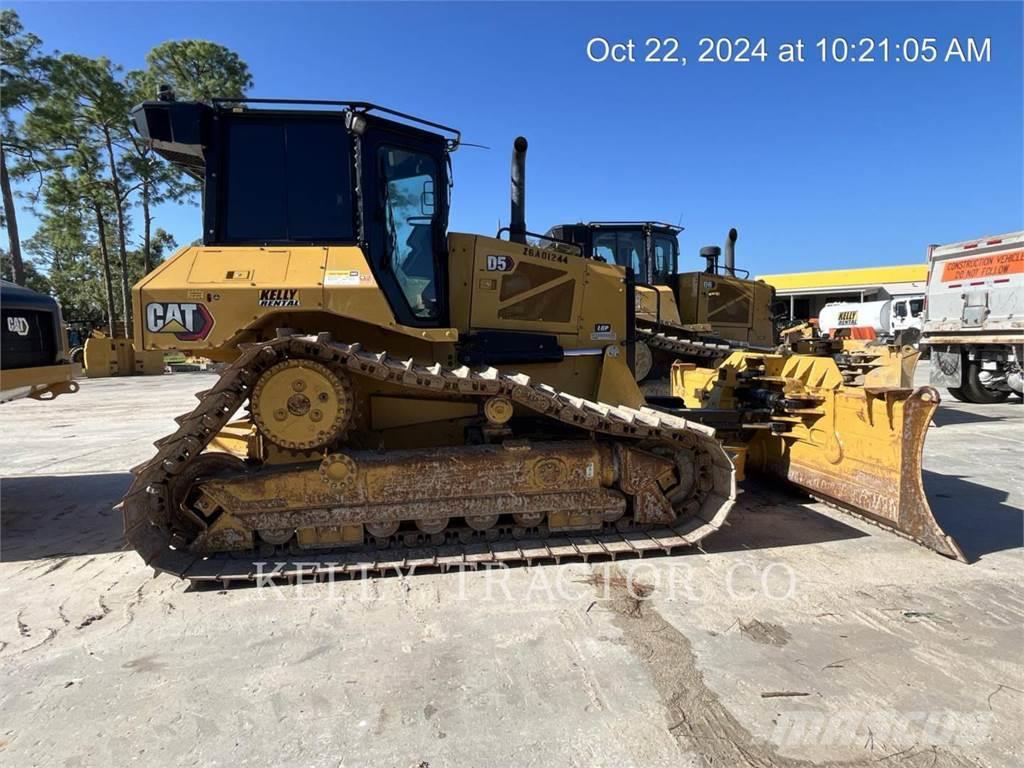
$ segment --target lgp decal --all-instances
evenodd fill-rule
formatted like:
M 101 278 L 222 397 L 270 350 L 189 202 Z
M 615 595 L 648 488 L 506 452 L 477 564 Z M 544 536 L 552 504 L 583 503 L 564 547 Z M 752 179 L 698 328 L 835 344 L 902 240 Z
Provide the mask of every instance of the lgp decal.
M 298 297 L 299 289 L 261 289 L 259 293 L 258 306 L 263 307 L 277 308 L 288 307 L 300 307 L 300 301 Z
M 27 336 L 29 333 L 29 324 L 26 318 L 18 316 L 9 316 L 7 319 L 7 328 L 9 332 L 14 333 L 20 336 Z
M 591 340 L 616 340 L 616 335 L 610 323 L 595 323 L 593 332 L 591 334 Z
M 208 336 L 214 325 L 214 318 L 204 304 L 196 302 L 152 302 L 146 305 L 146 327 L 150 333 L 172 333 L 178 339 L 184 341 L 195 341 L 204 339 Z

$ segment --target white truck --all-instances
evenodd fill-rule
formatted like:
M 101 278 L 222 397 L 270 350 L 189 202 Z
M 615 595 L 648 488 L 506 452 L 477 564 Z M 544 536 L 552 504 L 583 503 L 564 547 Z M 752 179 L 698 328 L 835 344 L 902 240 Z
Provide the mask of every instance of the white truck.
M 974 403 L 993 403 L 1005 401 L 1013 392 L 1022 397 L 1024 350 L 1024 231 L 1010 233 L 929 248 L 929 271 L 924 322 L 921 343 L 931 350 L 930 380 L 933 385 L 944 387 L 958 400 Z
M 839 330 L 856 327 L 872 327 L 877 337 L 886 340 L 891 340 L 900 337 L 906 344 L 915 344 L 922 328 L 924 296 L 902 296 L 885 300 L 865 302 L 832 302 L 825 305 L 818 314 L 818 325 L 821 332 L 832 337 Z

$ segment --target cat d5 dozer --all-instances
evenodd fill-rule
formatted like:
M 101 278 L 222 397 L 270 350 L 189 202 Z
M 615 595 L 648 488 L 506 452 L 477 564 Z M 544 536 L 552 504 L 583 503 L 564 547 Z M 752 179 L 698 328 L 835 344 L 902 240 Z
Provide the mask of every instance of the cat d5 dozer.
M 680 251 L 678 240 L 682 227 L 654 221 L 592 221 L 555 225 L 545 234 L 555 242 L 563 240 L 579 245 L 586 256 L 633 269 L 637 281 L 636 302 L 637 321 L 636 370 L 638 380 L 667 376 L 669 365 L 676 360 L 710 363 L 722 359 L 733 349 L 769 349 L 775 344 L 775 325 L 772 313 L 774 289 L 762 280 L 749 280 L 749 273 L 735 266 L 736 229 L 731 229 L 726 240 L 724 265 L 718 262 L 723 250 L 717 246 L 706 246 L 699 251 L 706 264 L 702 271 L 679 272 Z
M 517 139 L 513 159 L 513 214 L 507 238 L 447 232 L 450 154 L 459 145 L 459 131 L 368 103 L 225 100 L 180 103 L 169 93 L 132 111 L 136 127 L 156 151 L 204 182 L 203 245 L 182 248 L 132 289 L 139 349 L 176 349 L 228 363 L 174 433 L 158 441 L 156 455 L 138 467 L 122 504 L 127 539 L 153 568 L 193 580 L 230 581 L 368 572 L 670 552 L 694 544 L 723 525 L 736 494 L 734 462 L 710 426 L 685 417 L 702 409 L 652 408 L 645 401 L 633 377 L 636 319 L 631 271 L 569 251 L 532 245 L 525 224 L 525 139 Z

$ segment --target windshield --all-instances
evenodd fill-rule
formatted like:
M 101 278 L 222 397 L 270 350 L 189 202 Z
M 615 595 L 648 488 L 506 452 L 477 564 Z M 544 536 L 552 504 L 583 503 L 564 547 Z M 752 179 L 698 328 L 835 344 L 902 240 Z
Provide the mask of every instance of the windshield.
M 597 231 L 593 237 L 593 254 L 609 263 L 614 263 L 624 267 L 632 267 L 639 279 L 646 280 L 645 271 L 643 267 L 643 259 L 644 249 L 643 234 L 640 230 L 630 231 L 621 230 L 619 231 Z
M 413 313 L 419 318 L 430 319 L 439 317 L 439 306 L 436 294 L 436 262 L 434 253 L 436 210 L 434 197 L 437 178 L 437 168 L 433 157 L 424 153 L 392 147 L 383 147 L 379 150 L 383 177 L 386 182 L 385 190 L 386 238 L 388 262 Z

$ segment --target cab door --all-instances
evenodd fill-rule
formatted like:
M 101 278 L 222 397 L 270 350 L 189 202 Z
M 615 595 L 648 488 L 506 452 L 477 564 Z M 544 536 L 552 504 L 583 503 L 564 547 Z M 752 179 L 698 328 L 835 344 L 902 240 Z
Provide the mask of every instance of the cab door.
M 446 245 L 447 213 L 446 151 L 442 139 L 433 135 L 387 129 L 376 124 L 368 116 L 369 126 L 361 138 L 363 218 L 371 268 L 397 320 L 407 326 L 443 327 L 448 324 L 447 270 L 447 249 Z

